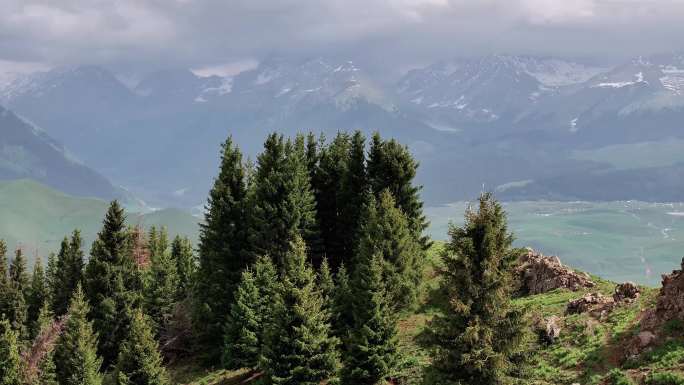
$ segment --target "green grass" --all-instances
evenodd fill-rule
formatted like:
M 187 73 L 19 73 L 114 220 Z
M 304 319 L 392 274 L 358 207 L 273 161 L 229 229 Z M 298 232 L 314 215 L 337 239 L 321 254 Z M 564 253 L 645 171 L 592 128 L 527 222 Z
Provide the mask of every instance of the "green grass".
M 19 180 L 10 182 L 0 182 L 0 238 L 6 241 L 10 252 L 20 245 L 31 260 L 36 256 L 44 257 L 50 252 L 57 252 L 63 237 L 78 227 L 82 232 L 86 254 L 100 227 L 109 203 L 102 200 L 69 196 L 30 180 Z M 194 242 L 197 238 L 199 220 L 188 213 L 174 209 L 167 209 L 146 214 L 128 213 L 127 220 L 130 225 L 142 224 L 146 226 L 157 225 L 164 225 L 168 227 L 170 234 L 182 234 L 190 236 Z

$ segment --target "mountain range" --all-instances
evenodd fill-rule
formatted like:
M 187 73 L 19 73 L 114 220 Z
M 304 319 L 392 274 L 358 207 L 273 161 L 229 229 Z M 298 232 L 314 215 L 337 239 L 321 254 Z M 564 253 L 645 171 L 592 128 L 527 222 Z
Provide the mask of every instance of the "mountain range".
M 471 198 L 484 188 L 495 190 L 502 199 L 620 200 L 633 199 L 652 201 L 684 200 L 684 175 L 678 164 L 684 160 L 683 122 L 684 114 L 684 55 L 668 54 L 636 58 L 620 64 L 599 64 L 548 57 L 497 55 L 447 60 L 410 71 L 395 82 L 389 84 L 353 63 L 322 58 L 308 59 L 268 58 L 252 69 L 233 76 L 199 76 L 186 69 L 171 69 L 150 73 L 133 87 L 121 81 L 115 73 L 98 66 L 80 66 L 18 76 L 0 84 L 0 103 L 44 129 L 88 165 L 152 205 L 192 207 L 203 202 L 217 167 L 219 145 L 229 134 L 253 158 L 267 132 L 275 130 L 288 134 L 312 130 L 331 136 L 338 130 L 378 131 L 408 144 L 421 162 L 420 182 L 425 185 L 424 198 L 433 204 Z M 658 163 L 648 160 L 657 153 Z

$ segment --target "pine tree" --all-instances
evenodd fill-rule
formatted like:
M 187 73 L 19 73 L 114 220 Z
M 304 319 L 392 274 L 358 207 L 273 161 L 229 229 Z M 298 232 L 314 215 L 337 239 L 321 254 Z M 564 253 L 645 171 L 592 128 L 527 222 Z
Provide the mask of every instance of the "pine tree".
M 41 310 L 47 302 L 48 298 L 48 289 L 41 261 L 39 258 L 35 260 L 29 293 L 29 297 L 27 299 L 27 315 L 29 323 L 29 334 L 32 339 L 39 333 L 41 325 L 39 321 L 39 317 Z
M 315 246 L 313 250 L 319 250 L 319 235 L 316 217 L 315 199 L 311 187 L 303 136 L 298 136 L 295 141 L 284 141 L 282 135 L 270 134 L 264 145 L 264 151 L 259 155 L 252 196 L 250 243 L 254 245 L 254 255 L 269 255 L 278 267 L 283 267 L 289 244 L 299 235 Z
M 337 339 L 330 335 L 329 315 L 323 309 L 323 301 L 319 291 L 315 284 L 315 275 L 312 268 L 307 264 L 305 244 L 300 237 L 296 237 L 286 257 L 281 277 L 280 293 L 272 299 L 273 322 L 269 327 L 265 339 L 263 361 L 261 365 L 270 383 L 288 385 L 316 385 L 325 380 L 335 380 L 338 366 Z
M 356 260 L 365 260 L 376 254 L 380 255 L 384 261 L 383 277 L 386 282 L 390 303 L 399 308 L 407 308 L 415 304 L 417 289 L 420 283 L 422 268 L 420 257 L 422 253 L 421 246 L 411 234 L 410 226 L 406 217 L 400 209 L 396 207 L 395 202 L 390 192 L 385 190 L 377 201 L 373 196 L 368 196 L 368 201 L 364 206 L 364 211 L 361 219 L 360 236 L 357 252 Z
M 118 385 L 167 385 L 169 382 L 165 369 L 162 364 L 162 359 L 158 349 L 158 344 L 154 338 L 152 328 L 149 322 L 140 310 L 136 310 L 133 315 L 129 333 L 122 345 L 114 375 Z
M 343 356 L 344 368 L 342 374 L 342 383 L 350 385 L 373 385 L 388 377 L 398 362 L 397 341 L 397 328 L 394 313 L 388 303 L 383 281 L 383 260 L 378 254 L 359 261 L 354 272 L 352 290 L 353 326 L 350 331 L 350 336 L 347 340 Z
M 0 319 L 4 318 L 8 315 L 9 307 L 8 298 L 9 300 L 10 285 L 8 273 L 8 265 L 6 253 L 7 251 L 6 245 L 4 241 L 0 239 Z
M 59 252 L 57 256 L 56 267 L 54 275 L 54 281 L 53 308 L 57 316 L 62 315 L 66 313 L 70 300 L 77 285 L 83 281 L 84 258 L 82 248 L 82 239 L 79 231 L 74 229 L 70 241 L 66 236 L 62 241 Z
M 441 384 L 455 384 L 492 385 L 505 383 L 507 373 L 511 368 L 511 360 L 520 344 L 522 336 L 522 314 L 511 306 L 512 268 L 517 256 L 511 246 L 514 237 L 507 230 L 506 217 L 501 205 L 493 199 L 492 194 L 486 193 L 480 196 L 478 210 L 467 209 L 464 227 L 451 226 L 450 239 L 442 254 L 441 289 L 448 299 L 443 306 L 443 314 L 436 316 L 430 325 L 429 332 L 433 353 L 433 371 Z
M 97 354 L 97 335 L 93 329 L 93 323 L 88 321 L 87 316 L 90 311 L 88 303 L 80 285 L 78 285 L 70 302 L 68 310 L 68 316 L 61 335 L 57 342 L 54 353 L 54 359 L 59 385 L 102 385 L 102 376 L 99 371 L 102 361 Z
M 353 326 L 352 290 L 349 276 L 346 267 L 343 263 L 339 268 L 336 277 L 335 293 L 332 299 L 331 322 L 333 334 L 344 342 L 348 337 L 349 332 Z
M 156 335 L 158 336 L 161 330 L 165 325 L 172 311 L 177 298 L 178 282 L 177 268 L 168 248 L 168 239 L 167 232 L 165 228 L 158 230 L 154 227 L 151 227 L 149 235 L 149 244 L 151 264 L 148 274 L 147 284 L 145 291 L 145 306 L 147 314 L 151 317 L 152 325 Z
M 228 311 L 233 300 L 234 291 L 239 283 L 241 273 L 253 260 L 247 248 L 246 229 L 247 218 L 246 213 L 246 193 L 245 167 L 242 161 L 242 155 L 238 147 L 233 145 L 232 139 L 228 138 L 222 146 L 220 171 L 210 192 L 205 212 L 205 220 L 200 229 L 199 256 L 199 263 L 194 290 L 194 304 L 193 319 L 200 340 L 211 361 L 219 361 L 221 352 L 223 331 Z
M 383 141 L 378 133 L 373 134 L 367 168 L 370 189 L 378 200 L 384 190 L 388 189 L 395 199 L 395 203 L 404 213 L 407 217 L 412 234 L 421 244 L 424 251 L 430 246 L 429 237 L 422 235 L 428 224 L 423 211 L 423 203 L 419 197 L 422 186 L 414 186 L 413 181 L 416 175 L 418 164 L 411 154 L 408 148 L 395 140 Z
M 241 282 L 236 291 L 235 300 L 231 306 L 228 321 L 226 325 L 225 342 L 222 362 L 227 369 L 253 368 L 257 367 L 261 346 L 260 336 L 261 318 L 259 311 L 259 289 L 256 285 L 254 273 L 250 269 L 243 271 Z
M 91 306 L 90 316 L 99 335 L 98 353 L 102 356 L 105 369 L 112 365 L 118 355 L 120 344 L 128 333 L 128 327 L 131 321 L 132 310 L 141 306 L 142 300 L 141 285 L 141 277 L 133 259 L 129 232 L 124 223 L 124 211 L 116 200 L 110 206 L 103 222 L 103 227 L 92 246 L 90 259 L 85 271 L 84 281 L 86 295 Z
M 19 353 L 19 346 L 18 335 L 17 333 L 6 319 L 2 319 L 0 322 L 0 385 L 23 385 L 21 379 L 21 359 Z
M 317 279 L 317 284 L 321 293 L 323 300 L 323 304 L 324 310 L 331 314 L 333 308 L 333 304 L 335 293 L 335 284 L 334 280 L 327 258 L 324 258 L 319 269 Z
M 6 314 L 11 326 L 14 330 L 19 332 L 19 337 L 22 341 L 28 338 L 27 318 L 27 300 L 29 289 L 29 277 L 26 268 L 26 262 L 21 249 L 16 249 L 15 257 L 11 262 L 9 270 L 9 286 L 6 298 Z
M 171 259 L 175 262 L 178 278 L 178 286 L 176 291 L 177 295 L 177 300 L 180 301 L 188 297 L 192 286 L 195 273 L 197 268 L 195 258 L 190 240 L 186 237 L 176 236 L 173 240 L 171 247 Z
M 57 257 L 55 253 L 51 252 L 48 256 L 47 260 L 47 264 L 45 272 L 45 276 L 48 294 L 47 299 L 49 306 L 51 311 L 54 311 L 53 302 L 54 304 L 54 298 L 58 290 L 57 279 Z
M 351 139 L 349 151 L 347 171 L 342 180 L 340 194 L 341 207 L 339 231 L 340 243 L 345 245 L 343 255 L 341 255 L 342 260 L 349 265 L 353 264 L 354 246 L 358 240 L 360 223 L 363 205 L 369 191 L 368 178 L 366 170 L 365 143 L 365 138 L 360 131 L 356 131 Z M 337 269 L 339 264 L 332 266 Z

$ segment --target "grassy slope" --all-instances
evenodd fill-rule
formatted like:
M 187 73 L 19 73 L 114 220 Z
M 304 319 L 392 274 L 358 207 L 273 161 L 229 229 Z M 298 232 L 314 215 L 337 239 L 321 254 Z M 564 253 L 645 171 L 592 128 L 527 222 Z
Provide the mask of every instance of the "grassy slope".
M 649 376 L 667 376 L 684 372 L 684 322 L 667 325 L 667 337 L 650 350 L 631 360 L 622 360 L 622 344 L 639 332 L 638 317 L 641 311 L 654 305 L 658 289 L 644 287 L 639 301 L 618 307 L 603 320 L 598 320 L 586 314 L 564 316 L 564 311 L 568 301 L 577 298 L 590 291 L 598 291 L 606 295 L 613 294 L 615 283 L 592 276 L 599 285 L 594 289 L 575 292 L 559 290 L 543 294 L 518 298 L 514 301 L 516 306 L 527 308 L 530 320 L 553 315 L 561 316 L 562 331 L 558 340 L 550 346 L 543 346 L 533 341 L 531 347 L 533 353 L 528 379 L 522 380 L 524 384 L 544 385 L 583 384 L 617 384 L 680 385 L 669 377 L 663 382 L 645 382 Z M 426 282 L 423 292 L 422 303 L 415 312 L 402 315 L 399 324 L 399 347 L 405 357 L 397 373 L 408 384 L 436 385 L 423 383 L 421 377 L 422 369 L 429 365 L 429 355 L 422 341 L 423 333 L 429 321 L 438 310 L 431 301 L 438 283 L 436 270 L 439 263 L 438 254 L 443 245 L 436 242 L 430 253 L 428 266 L 425 271 Z M 196 365 L 187 362 L 169 368 L 175 384 L 194 385 L 224 385 L 246 383 L 247 374 L 243 371 L 237 372 L 202 370 Z M 617 382 L 609 379 L 621 376 L 633 382 Z
M 100 228 L 103 218 L 108 206 L 107 202 L 100 200 L 68 196 L 36 182 L 28 180 L 19 180 L 10 182 L 0 182 L 0 239 L 4 239 L 8 244 L 8 249 L 13 250 L 20 244 L 31 259 L 37 255 L 44 257 L 47 253 L 57 251 L 62 238 L 77 228 L 82 231 L 86 252 Z M 182 234 L 190 236 L 193 241 L 197 239 L 198 219 L 185 212 L 174 209 L 166 209 L 143 215 L 128 213 L 128 224 L 143 224 L 144 226 L 163 225 L 167 226 L 171 234 Z

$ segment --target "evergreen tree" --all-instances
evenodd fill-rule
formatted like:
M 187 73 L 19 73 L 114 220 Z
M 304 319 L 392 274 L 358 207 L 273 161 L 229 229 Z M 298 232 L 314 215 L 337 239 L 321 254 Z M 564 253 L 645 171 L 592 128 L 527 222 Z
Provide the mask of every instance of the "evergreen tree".
M 386 282 L 390 303 L 400 308 L 410 307 L 415 303 L 417 290 L 420 283 L 422 268 L 420 257 L 422 253 L 421 246 L 411 234 L 410 226 L 406 217 L 400 209 L 396 207 L 395 202 L 390 192 L 385 190 L 377 201 L 373 196 L 368 196 L 368 201 L 364 206 L 364 212 L 361 220 L 360 235 L 357 253 L 357 260 L 363 261 L 377 254 L 383 258 L 384 262 L 383 276 Z
M 129 239 L 129 232 L 124 223 L 124 211 L 116 200 L 110 206 L 103 222 L 103 227 L 92 246 L 90 259 L 85 271 L 85 287 L 86 295 L 91 306 L 90 316 L 99 335 L 98 353 L 102 356 L 105 368 L 111 366 L 118 355 L 120 344 L 128 333 L 128 327 L 131 321 L 132 310 L 141 306 L 142 299 L 141 290 L 141 277 L 133 259 Z
M 193 281 L 195 272 L 197 268 L 195 258 L 190 240 L 186 237 L 176 236 L 173 240 L 171 247 L 171 259 L 175 262 L 178 278 L 178 284 L 176 292 L 178 301 L 181 301 L 189 296 Z
M 50 306 L 51 311 L 54 311 L 54 298 L 58 289 L 57 278 L 57 256 L 52 251 L 48 256 L 46 269 L 45 272 L 46 282 L 48 294 L 47 300 Z
M 352 290 L 353 327 L 350 331 L 350 336 L 346 342 L 346 348 L 343 355 L 343 362 L 342 383 L 352 385 L 373 385 L 388 377 L 397 363 L 397 328 L 394 313 L 388 303 L 383 281 L 383 261 L 379 254 L 359 261 L 354 272 Z
M 388 189 L 395 199 L 395 203 L 404 213 L 407 217 L 412 234 L 421 244 L 424 251 L 430 246 L 429 237 L 422 235 L 428 224 L 423 211 L 423 203 L 420 199 L 421 186 L 414 186 L 413 181 L 416 175 L 418 165 L 407 147 L 394 140 L 383 141 L 377 131 L 373 136 L 369 156 L 367 168 L 369 185 L 371 190 L 378 200 L 384 190 Z
M 311 187 L 303 136 L 298 136 L 294 143 L 290 141 L 285 142 L 282 135 L 274 134 L 269 135 L 264 145 L 264 151 L 259 155 L 252 196 L 252 202 L 250 242 L 254 247 L 254 255 L 268 255 L 273 259 L 277 266 L 282 267 L 290 243 L 299 235 L 318 248 L 319 240 L 316 218 L 315 200 Z
M 158 349 L 158 344 L 154 338 L 152 328 L 146 318 L 140 310 L 136 310 L 133 315 L 129 333 L 121 348 L 114 376 L 118 385 L 167 385 L 169 382 L 166 372 L 162 364 L 162 359 Z
M 66 236 L 62 241 L 59 252 L 57 256 L 54 278 L 53 309 L 58 316 L 66 313 L 70 300 L 77 285 L 83 281 L 84 258 L 82 248 L 82 239 L 79 231 L 74 229 L 70 241 Z
M 353 326 L 352 290 L 349 276 L 346 267 L 343 263 L 335 276 L 336 280 L 335 291 L 332 301 L 331 322 L 333 334 L 344 342 L 347 338 L 349 332 Z
M 338 364 L 337 339 L 330 336 L 329 315 L 323 309 L 323 301 L 315 282 L 315 275 L 312 268 L 307 264 L 305 245 L 301 237 L 296 237 L 285 260 L 281 278 L 280 293 L 272 299 L 273 322 L 267 330 L 262 366 L 271 384 L 304 385 L 317 385 L 323 380 L 335 381 Z
M 153 329 L 156 336 L 160 333 L 172 311 L 177 298 L 178 282 L 177 268 L 168 248 L 168 239 L 167 232 L 165 228 L 158 230 L 152 226 L 149 236 L 149 243 L 151 266 L 148 272 L 147 286 L 145 290 L 145 306 L 147 314 L 151 317 Z
M 29 293 L 29 297 L 27 299 L 27 314 L 29 322 L 29 333 L 31 338 L 33 338 L 39 333 L 41 326 L 39 318 L 41 310 L 42 310 L 48 299 L 48 289 L 41 261 L 38 257 L 35 262 L 31 282 Z
M 9 307 L 9 301 L 8 303 L 10 289 L 10 285 L 8 273 L 8 265 L 6 253 L 7 251 L 6 245 L 4 241 L 0 239 L 0 319 L 4 318 L 8 315 Z
M 19 343 L 17 333 L 6 319 L 2 319 L 0 322 L 0 385 L 23 385 L 21 379 L 21 360 L 19 352 Z
M 97 355 L 97 335 L 93 329 L 93 324 L 86 319 L 90 309 L 80 285 L 78 285 L 68 308 L 68 316 L 61 335 L 57 341 L 54 353 L 54 359 L 58 381 L 60 385 L 102 385 L 102 376 L 99 371 L 102 361 Z
M 491 194 L 487 193 L 480 196 L 478 210 L 467 209 L 464 227 L 450 227 L 450 239 L 442 255 L 441 288 L 448 299 L 443 306 L 443 314 L 435 317 L 430 326 L 430 340 L 433 351 L 433 371 L 440 384 L 453 384 L 492 385 L 505 383 L 507 374 L 512 369 L 510 360 L 514 356 L 522 338 L 522 314 L 511 306 L 511 292 L 514 286 L 512 268 L 517 256 L 511 246 L 514 237 L 507 231 L 506 216 L 500 204 L 494 200 Z
M 33 343 L 26 359 L 33 362 L 27 363 L 24 369 L 24 381 L 29 385 L 59 385 L 56 375 L 56 366 L 54 360 L 54 352 L 55 344 L 58 339 L 61 332 L 61 320 L 55 321 L 48 302 L 45 302 L 39 312 L 38 318 L 36 323 L 38 332 L 34 338 Z
M 14 330 L 19 332 L 19 337 L 22 341 L 28 338 L 27 318 L 27 300 L 29 288 L 29 277 L 26 268 L 26 262 L 21 249 L 16 249 L 15 257 L 11 262 L 9 270 L 9 284 L 6 299 L 6 314 L 11 326 Z
M 224 366 L 229 369 L 250 368 L 257 368 L 261 345 L 260 337 L 261 317 L 259 310 L 259 290 L 256 284 L 254 275 L 250 269 L 243 271 L 241 282 L 236 291 L 235 300 L 231 306 L 228 321 L 226 327 L 223 361 Z
M 199 256 L 199 264 L 194 292 L 194 303 L 193 320 L 204 351 L 208 352 L 209 359 L 216 362 L 220 359 L 223 337 L 223 330 L 230 305 L 233 301 L 234 292 L 240 280 L 241 273 L 253 260 L 248 249 L 247 239 L 246 190 L 245 171 L 240 150 L 233 143 L 229 137 L 222 146 L 220 171 L 210 192 L 205 212 L 205 219 L 200 229 Z
M 365 143 L 365 138 L 360 131 L 356 131 L 351 140 L 349 151 L 347 171 L 342 180 L 340 195 L 341 209 L 339 231 L 340 243 L 345 245 L 343 255 L 340 257 L 348 264 L 353 264 L 354 246 L 357 241 L 359 234 L 358 234 L 363 206 L 369 191 L 368 178 L 366 170 Z M 339 264 L 332 266 L 337 269 Z
M 317 278 L 318 278 L 317 284 L 321 293 L 323 300 L 323 304 L 324 310 L 328 312 L 332 316 L 333 304 L 335 293 L 335 284 L 332 273 L 329 266 L 327 258 L 324 258 L 319 269 Z

